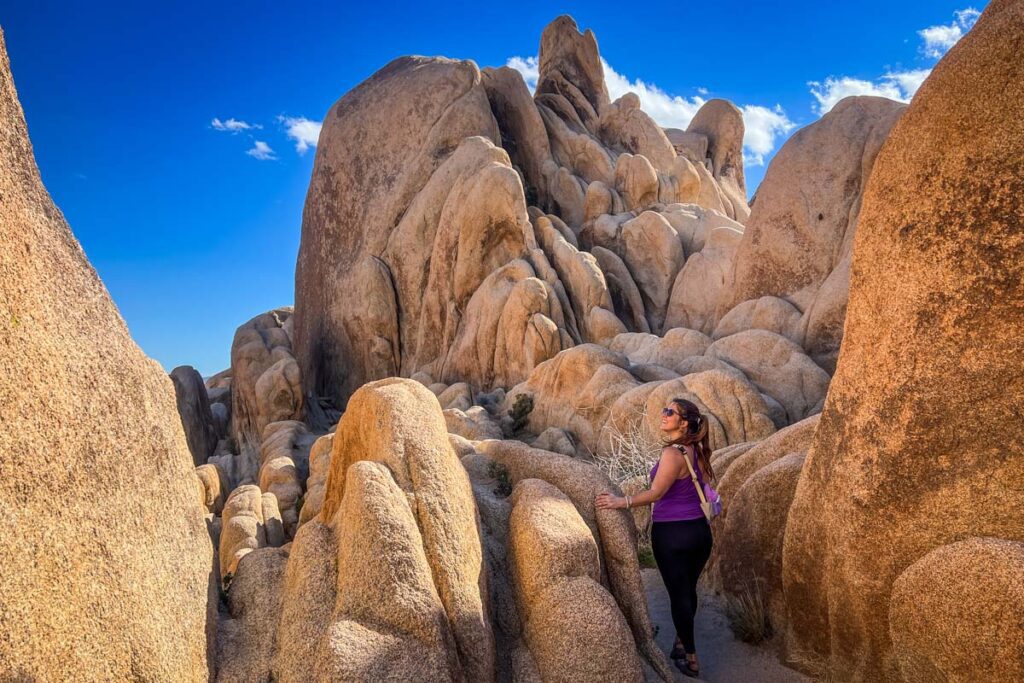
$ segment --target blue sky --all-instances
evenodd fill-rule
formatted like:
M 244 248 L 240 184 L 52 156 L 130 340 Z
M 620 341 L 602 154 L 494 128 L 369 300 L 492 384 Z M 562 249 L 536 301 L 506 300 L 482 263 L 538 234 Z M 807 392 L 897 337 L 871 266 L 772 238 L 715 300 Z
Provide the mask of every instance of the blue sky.
M 313 161 L 317 123 L 339 97 L 397 55 L 420 54 L 472 59 L 482 66 L 515 65 L 528 76 L 544 25 L 566 12 L 597 35 L 613 97 L 628 89 L 638 91 L 646 108 L 662 125 L 682 125 L 705 97 L 725 97 L 743 107 L 747 121 L 747 183 L 752 193 L 773 153 L 795 129 L 814 121 L 843 94 L 879 94 L 907 100 L 939 57 L 970 26 L 983 3 L 933 1 L 836 3 L 647 3 L 632 8 L 621 3 L 370 3 L 356 7 L 343 2 L 153 3 L 34 2 L 0 3 L 0 19 L 43 180 L 117 303 L 139 345 L 168 369 L 190 363 L 206 375 L 227 367 L 234 329 L 261 311 L 292 303 L 302 207 Z

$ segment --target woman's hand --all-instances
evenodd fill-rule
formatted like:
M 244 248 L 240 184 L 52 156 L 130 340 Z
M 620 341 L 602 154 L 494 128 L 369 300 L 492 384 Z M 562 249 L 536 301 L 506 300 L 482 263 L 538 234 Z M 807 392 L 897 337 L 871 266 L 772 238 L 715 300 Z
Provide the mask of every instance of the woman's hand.
M 608 492 L 605 492 L 598 495 L 595 499 L 595 504 L 598 509 L 622 509 L 626 508 L 626 499 L 622 497 L 618 497 Z

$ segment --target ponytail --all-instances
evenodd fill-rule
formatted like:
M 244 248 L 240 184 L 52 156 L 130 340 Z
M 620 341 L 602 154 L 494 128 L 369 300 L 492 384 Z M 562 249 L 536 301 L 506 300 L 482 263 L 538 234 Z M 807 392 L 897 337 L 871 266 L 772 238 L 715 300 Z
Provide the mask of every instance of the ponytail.
M 687 428 L 682 436 L 670 443 L 674 445 L 693 446 L 696 452 L 698 465 L 701 472 L 708 481 L 713 481 L 715 477 L 711 461 L 711 452 L 709 434 L 709 421 L 707 416 L 701 413 L 695 404 L 687 400 L 677 398 L 670 402 L 678 407 L 682 416 L 687 422 Z

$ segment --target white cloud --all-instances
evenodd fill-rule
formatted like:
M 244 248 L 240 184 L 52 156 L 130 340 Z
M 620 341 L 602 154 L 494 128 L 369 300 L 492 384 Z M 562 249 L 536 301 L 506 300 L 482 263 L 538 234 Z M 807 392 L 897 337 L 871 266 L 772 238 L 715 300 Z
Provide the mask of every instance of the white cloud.
M 537 56 L 524 58 L 516 56 L 507 60 L 506 66 L 519 71 L 522 75 L 528 89 L 531 93 L 535 92 L 539 76 L 539 66 Z
M 968 32 L 981 14 L 977 9 L 969 7 L 955 12 L 955 20 L 949 25 L 933 25 L 917 32 L 924 44 L 921 49 L 926 56 L 934 58 L 940 58 Z
M 931 74 L 931 69 L 917 69 L 913 70 L 887 73 L 884 77 L 888 81 L 896 83 L 904 93 L 907 102 L 915 94 L 923 82 Z
M 703 95 L 709 95 L 707 88 L 697 88 L 698 95 L 689 98 L 669 94 L 655 84 L 638 79 L 632 80 L 616 71 L 602 58 L 606 84 L 612 101 L 631 91 L 638 96 L 643 110 L 661 126 L 685 129 L 695 114 L 707 100 Z M 775 148 L 778 137 L 784 135 L 795 126 L 788 118 L 780 106 L 770 108 L 758 105 L 742 105 L 741 109 L 743 113 L 746 131 L 744 139 L 744 162 L 750 165 L 764 165 L 764 157 Z M 535 90 L 539 74 L 537 57 L 522 58 L 517 56 L 507 60 L 506 65 L 521 72 L 531 92 Z
M 829 111 L 842 99 L 852 96 L 876 96 L 904 102 L 909 100 L 910 95 L 905 94 L 898 81 L 892 79 L 887 76 L 873 81 L 864 80 L 850 77 L 830 77 L 821 82 L 812 81 L 808 83 L 811 93 L 817 101 L 814 108 L 819 115 L 823 115 Z
M 278 119 L 285 127 L 286 133 L 289 138 L 295 141 L 296 145 L 296 150 L 299 154 L 303 154 L 311 147 L 316 147 L 322 126 L 322 122 L 310 120 L 304 117 L 289 117 L 279 116 Z
M 247 150 L 246 154 L 260 160 L 276 160 L 277 156 L 265 141 L 255 140 L 253 148 Z
M 839 101 L 845 97 L 857 95 L 870 95 L 883 97 L 908 103 L 931 72 L 930 68 L 891 71 L 871 81 L 847 76 L 830 76 L 823 81 L 808 81 L 811 93 L 817 101 L 813 108 L 820 115 L 824 115 Z M 971 7 L 954 12 L 955 18 L 951 24 L 930 26 L 917 32 L 923 43 L 919 50 L 929 58 L 940 58 L 970 30 L 980 15 L 978 10 Z
M 229 132 L 232 134 L 247 130 L 260 129 L 263 127 L 257 124 L 251 124 L 247 122 L 230 118 L 225 121 L 215 117 L 211 122 L 211 125 L 215 130 Z
M 872 81 L 848 77 L 827 77 L 824 82 L 809 81 L 810 91 L 817 101 L 814 109 L 819 115 L 823 115 L 833 108 L 841 99 L 850 96 L 877 96 L 908 103 L 920 86 L 930 73 L 932 69 L 917 69 L 915 70 L 890 72 Z
M 607 88 L 612 102 L 628 92 L 634 92 L 639 98 L 642 110 L 663 127 L 685 128 L 696 113 L 706 101 L 703 97 L 695 96 L 689 99 L 668 94 L 656 85 L 647 83 L 640 79 L 630 80 L 617 72 L 602 58 Z
M 797 125 L 789 119 L 780 105 L 770 108 L 758 105 L 744 105 L 742 109 L 745 127 L 744 144 L 744 163 L 748 166 L 762 166 L 765 162 L 765 156 L 769 155 L 775 148 L 777 139 L 785 135 Z

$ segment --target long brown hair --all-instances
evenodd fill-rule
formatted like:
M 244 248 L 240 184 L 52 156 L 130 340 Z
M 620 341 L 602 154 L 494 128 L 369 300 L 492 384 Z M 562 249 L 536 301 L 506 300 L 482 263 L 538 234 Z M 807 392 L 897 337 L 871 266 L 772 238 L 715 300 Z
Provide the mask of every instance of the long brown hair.
M 711 461 L 711 451 L 709 439 L 709 424 L 707 416 L 703 415 L 695 404 L 685 399 L 675 398 L 669 402 L 677 406 L 683 419 L 687 420 L 687 426 L 683 436 L 670 442 L 670 444 L 691 445 L 695 448 L 697 456 L 697 462 L 701 472 L 709 481 L 713 481 L 715 477 Z

